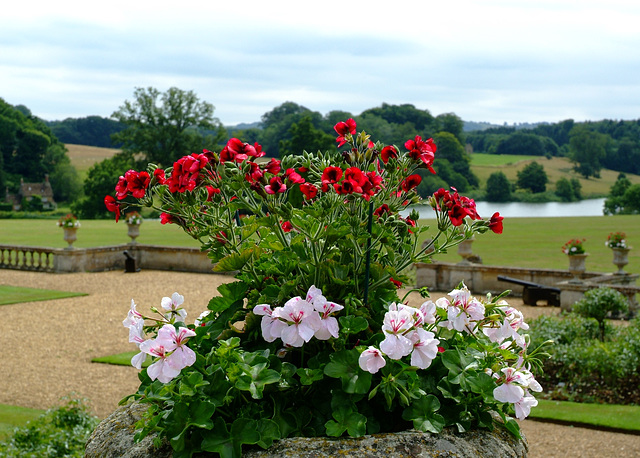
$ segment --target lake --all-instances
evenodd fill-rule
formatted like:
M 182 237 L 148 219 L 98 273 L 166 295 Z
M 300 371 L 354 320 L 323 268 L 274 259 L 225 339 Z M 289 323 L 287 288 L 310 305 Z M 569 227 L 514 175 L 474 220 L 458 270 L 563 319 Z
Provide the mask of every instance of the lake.
M 561 202 L 531 203 L 512 202 L 508 203 L 484 202 L 476 202 L 477 211 L 482 218 L 490 218 L 496 211 L 506 218 L 529 217 L 567 217 L 590 216 L 603 216 L 603 210 L 605 198 L 599 198 L 597 199 L 587 199 L 577 202 L 565 203 Z M 431 207 L 427 205 L 421 205 L 413 207 L 419 211 L 421 219 L 431 219 L 435 218 L 435 213 Z M 402 212 L 403 216 L 409 215 L 409 211 Z

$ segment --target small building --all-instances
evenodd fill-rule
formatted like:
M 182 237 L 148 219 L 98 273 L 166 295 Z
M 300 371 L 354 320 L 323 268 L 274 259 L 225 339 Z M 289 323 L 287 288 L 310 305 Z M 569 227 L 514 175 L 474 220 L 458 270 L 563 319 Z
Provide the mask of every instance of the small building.
M 44 182 L 38 183 L 25 183 L 23 179 L 21 179 L 20 186 L 17 194 L 10 194 L 7 187 L 5 201 L 11 203 L 14 211 L 21 211 L 23 199 L 30 203 L 37 195 L 41 200 L 43 210 L 54 210 L 57 206 L 53 196 L 53 191 L 49 180 L 49 176 L 45 175 Z

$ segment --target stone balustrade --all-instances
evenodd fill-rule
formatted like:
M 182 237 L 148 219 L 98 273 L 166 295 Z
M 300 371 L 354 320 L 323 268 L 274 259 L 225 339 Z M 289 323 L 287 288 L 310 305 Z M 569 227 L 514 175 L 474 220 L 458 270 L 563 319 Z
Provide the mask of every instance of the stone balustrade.
M 32 247 L 5 245 L 0 245 L 0 268 L 34 271 L 49 272 L 54 272 L 54 258 L 56 249 L 37 247 Z

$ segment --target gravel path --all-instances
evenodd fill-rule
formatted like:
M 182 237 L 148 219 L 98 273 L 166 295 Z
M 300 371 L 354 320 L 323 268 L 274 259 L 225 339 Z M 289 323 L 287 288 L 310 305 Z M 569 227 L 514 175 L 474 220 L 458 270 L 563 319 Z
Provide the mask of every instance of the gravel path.
M 61 398 L 73 393 L 90 400 L 90 405 L 96 415 L 104 417 L 115 409 L 119 400 L 136 390 L 138 385 L 137 371 L 133 368 L 91 363 L 91 358 L 134 350 L 133 344 L 128 343 L 128 333 L 121 323 L 129 309 L 131 298 L 135 299 L 139 311 L 147 311 L 150 306 L 160 307 L 160 300 L 176 291 L 185 296 L 185 308 L 190 322 L 202 311 L 221 283 L 232 280 L 229 276 L 158 271 L 144 271 L 134 274 L 125 274 L 120 271 L 98 273 L 54 274 L 0 270 L 0 284 L 83 292 L 89 296 L 2 306 L 3 328 L 0 332 L 0 347 L 4 350 L 0 359 L 0 403 L 43 409 L 59 404 Z M 640 436 L 562 426 L 528 420 L 521 423 L 530 445 L 530 457 L 640 457 Z M 519 299 L 510 299 L 510 304 L 522 310 L 527 320 L 542 314 L 559 313 L 557 308 L 523 306 Z

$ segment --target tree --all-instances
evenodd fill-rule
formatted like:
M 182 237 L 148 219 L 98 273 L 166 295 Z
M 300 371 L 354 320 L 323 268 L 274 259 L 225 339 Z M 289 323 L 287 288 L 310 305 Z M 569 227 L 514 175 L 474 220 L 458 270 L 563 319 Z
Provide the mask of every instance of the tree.
M 530 163 L 517 173 L 517 187 L 523 189 L 528 189 L 533 193 L 540 193 L 546 191 L 546 183 L 548 182 L 548 178 L 543 166 L 534 161 Z
M 605 215 L 611 215 L 621 213 L 624 211 L 624 206 L 623 197 L 628 189 L 633 185 L 623 172 L 618 175 L 616 182 L 611 188 L 609 195 L 605 201 L 603 211 Z
M 214 108 L 212 104 L 199 100 L 194 91 L 184 91 L 174 87 L 163 93 L 154 88 L 135 88 L 133 102 L 127 101 L 111 116 L 128 127 L 112 136 L 113 142 L 121 142 L 123 151 L 134 154 L 142 153 L 146 161 L 167 167 L 180 157 L 195 152 L 199 152 L 204 148 L 213 150 L 226 135 L 224 129 L 217 118 L 213 117 Z M 213 131 L 214 135 L 203 135 L 203 130 Z
M 453 134 L 457 138 L 460 143 L 465 144 L 465 138 L 463 130 L 464 126 L 463 120 L 454 113 L 445 113 L 437 116 L 435 122 L 437 127 L 437 131 L 443 132 L 447 132 Z
M 500 171 L 491 174 L 487 180 L 486 189 L 486 199 L 491 202 L 506 202 L 511 200 L 511 191 L 512 185 L 504 173 Z
M 570 158 L 574 164 L 574 170 L 586 178 L 592 176 L 595 178 L 600 178 L 600 171 L 602 167 L 601 160 L 606 157 L 607 148 L 612 138 L 607 135 L 589 130 L 584 126 L 580 125 L 573 128 L 570 135 Z
M 335 138 L 314 127 L 310 116 L 304 116 L 299 122 L 291 125 L 288 132 L 290 138 L 281 141 L 279 151 L 281 157 L 293 154 L 300 154 L 304 151 L 312 153 L 319 151 L 326 151 L 331 149 L 335 150 Z
M 640 213 L 640 184 L 636 184 L 631 186 L 627 189 L 622 197 L 623 213 L 628 214 L 635 214 Z
M 454 134 L 447 132 L 439 132 L 433 136 L 434 142 L 437 146 L 437 151 L 435 157 L 434 167 L 444 180 L 461 191 L 466 191 L 470 188 L 477 188 L 479 184 L 479 180 L 471 170 L 469 155 Z
M 555 193 L 562 201 L 566 202 L 570 202 L 575 200 L 575 196 L 572 183 L 566 178 L 562 176 L 556 183 L 556 188 Z
M 521 131 L 517 131 L 507 137 L 499 143 L 496 150 L 496 154 L 527 155 L 544 156 L 546 153 L 545 143 L 543 141 L 543 137 L 533 134 Z

